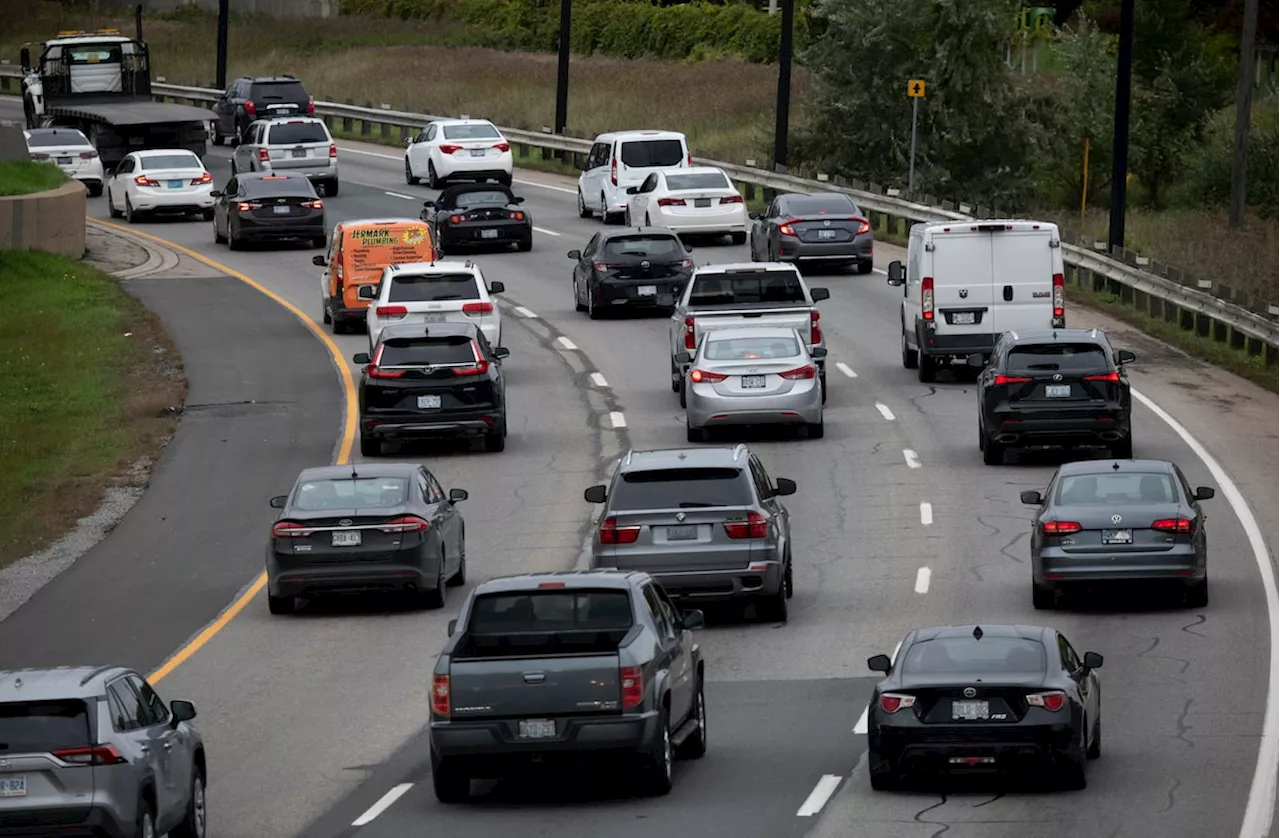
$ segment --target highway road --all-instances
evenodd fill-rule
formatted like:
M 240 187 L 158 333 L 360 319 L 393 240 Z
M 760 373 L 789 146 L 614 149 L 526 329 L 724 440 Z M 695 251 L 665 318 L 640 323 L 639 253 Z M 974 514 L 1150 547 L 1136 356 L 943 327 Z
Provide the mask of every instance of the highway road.
M 1084 611 L 1034 612 L 1030 603 L 1027 543 L 1031 510 L 1018 504 L 1020 490 L 1042 488 L 1056 462 L 1045 457 L 1002 467 L 984 467 L 975 442 L 975 398 L 970 380 L 921 385 L 898 361 L 897 292 L 878 273 L 813 278 L 833 293 L 820 307 L 831 353 L 825 440 L 752 439 L 773 476 L 793 477 L 796 595 L 784 627 L 719 617 L 700 636 L 707 660 L 711 747 L 705 760 L 680 766 L 671 796 L 644 801 L 595 778 L 489 787 L 468 806 L 440 807 L 430 791 L 425 739 L 430 669 L 461 593 L 441 612 L 402 612 L 366 602 L 272 619 L 260 595 L 160 682 L 161 695 L 196 700 L 211 753 L 210 804 L 214 836 L 359 835 L 389 838 L 429 831 L 442 835 L 583 834 L 619 838 L 682 830 L 713 836 L 991 837 L 1235 835 L 1250 798 L 1267 702 L 1273 614 L 1260 569 L 1275 577 L 1277 414 L 1275 397 L 1123 328 L 1116 342 L 1140 355 L 1131 377 L 1144 398 L 1134 413 L 1136 456 L 1177 460 L 1194 484 L 1220 487 L 1210 503 L 1212 600 L 1199 612 L 1122 599 Z M 487 277 L 503 281 L 512 425 L 506 452 L 482 454 L 432 447 L 401 454 L 428 463 L 446 487 L 465 487 L 471 581 L 524 570 L 568 569 L 579 561 L 593 511 L 580 496 L 627 447 L 683 446 L 683 414 L 667 383 L 665 318 L 592 321 L 572 309 L 567 251 L 583 244 L 600 222 L 577 219 L 571 181 L 523 172 L 516 186 L 538 226 L 533 252 L 480 255 Z M 976 622 L 1050 623 L 1083 649 L 1103 653 L 1105 751 L 1083 793 L 1052 794 L 963 787 L 956 793 L 873 794 L 867 784 L 859 719 L 873 681 L 864 660 L 893 647 L 912 626 Z M 226 509 L 261 500 L 263 513 L 232 518 L 236 552 L 196 543 L 185 555 L 152 554 L 156 567 L 170 574 L 176 562 L 244 569 L 240 584 L 251 583 L 267 533 L 266 497 L 287 490 L 300 457 L 262 457 L 276 472 L 229 479 L 197 509 L 175 494 L 154 500 L 180 513 L 226 523 Z M 251 278 L 307 316 L 319 319 L 320 279 L 307 248 L 228 251 L 202 222 L 139 222 L 133 227 Z M 343 194 L 326 202 L 330 219 L 415 214 L 429 190 L 406 186 L 396 150 L 343 143 Z M 176 583 L 145 592 L 165 600 L 148 634 L 174 648 L 217 609 Z M 229 325 L 224 345 L 233 360 L 287 375 L 296 356 L 272 349 L 272 337 Z M 59 631 L 44 640 L 39 659 L 123 656 L 129 646 L 101 646 L 82 633 Z M 61 593 L 63 606 L 108 624 L 130 593 L 113 598 L 83 587 Z M 0 626 L 0 647 L 58 620 L 37 598 Z M 745 247 L 694 244 L 698 262 L 745 260 Z M 361 335 L 331 338 L 344 357 L 365 349 Z M 337 430 L 340 403 L 316 414 L 325 433 Z M 1071 326 L 1111 325 L 1089 312 L 1070 312 Z M 206 160 L 220 181 L 228 172 L 225 148 Z M 209 312 L 237 305 L 200 295 L 192 304 Z M 901 249 L 881 245 L 877 265 L 901 256 Z M 315 389 L 338 401 L 342 393 L 329 382 Z M 330 454 L 312 445 L 304 452 L 318 463 Z M 260 359 L 244 359 L 244 346 L 262 346 Z M 89 203 L 91 215 L 107 215 L 100 199 Z

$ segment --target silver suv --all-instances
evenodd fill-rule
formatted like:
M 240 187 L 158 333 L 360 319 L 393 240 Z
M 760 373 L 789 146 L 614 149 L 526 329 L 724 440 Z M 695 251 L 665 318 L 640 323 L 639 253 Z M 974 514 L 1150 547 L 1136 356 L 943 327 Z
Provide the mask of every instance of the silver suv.
M 644 571 L 656 578 L 671 597 L 685 602 L 748 599 L 756 604 L 756 616 L 764 621 L 785 622 L 793 590 L 789 512 L 777 498 L 795 493 L 796 482 L 782 477 L 773 482 L 756 455 L 744 445 L 627 452 L 608 487 L 596 485 L 583 492 L 587 502 L 605 504 L 593 541 L 591 567 Z
M 325 196 L 336 196 L 339 190 L 338 149 L 324 121 L 313 117 L 290 117 L 259 120 L 250 124 L 232 155 L 232 173 L 257 172 L 284 174 L 301 174 L 310 179 Z
M 115 666 L 0 670 L 0 836 L 74 835 L 101 838 L 202 838 L 206 833 L 205 779 L 207 767 L 203 740 L 189 722 L 197 713 L 192 703 L 175 700 L 167 707 L 146 680 L 135 671 Z

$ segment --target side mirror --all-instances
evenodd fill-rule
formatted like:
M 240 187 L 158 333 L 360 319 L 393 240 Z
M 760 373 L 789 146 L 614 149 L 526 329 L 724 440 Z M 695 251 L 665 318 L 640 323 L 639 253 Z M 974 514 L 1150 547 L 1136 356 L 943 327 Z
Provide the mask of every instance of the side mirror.
M 984 357 L 981 353 L 973 353 L 968 355 L 966 361 L 968 366 L 973 368 L 980 369 L 984 368 L 986 364 Z
M 24 73 L 33 70 L 30 58 L 30 52 L 28 47 L 22 47 L 20 53 L 20 60 Z
M 372 362 L 368 353 L 358 353 L 352 356 L 352 362 L 359 365 L 365 365 Z
M 189 721 L 195 718 L 197 714 L 196 708 L 192 702 L 181 700 L 175 700 L 170 703 L 171 717 L 171 723 L 176 726 L 178 724 L 185 721 Z
M 428 200 L 424 202 L 423 206 L 424 210 L 431 210 L 435 208 L 436 202 Z
M 406 146 L 410 146 L 414 144 L 416 138 L 411 136 L 411 137 L 406 138 L 405 143 Z
M 1085 652 L 1082 662 L 1085 668 L 1091 670 L 1097 669 L 1103 667 L 1103 656 L 1095 652 Z
M 1118 365 L 1121 365 L 1137 361 L 1137 357 L 1135 353 L 1129 350 L 1118 350 L 1115 354 L 1115 360 Z
M 450 619 L 447 625 L 447 632 L 449 636 L 452 636 L 455 632 L 457 625 L 457 619 Z
M 284 508 L 286 504 L 288 496 L 286 495 L 279 496 L 275 496 L 270 499 L 269 504 L 271 508 L 280 509 Z
M 810 291 L 811 297 L 813 302 L 816 303 L 830 298 L 830 293 L 828 288 L 811 288 Z
M 685 247 L 686 252 L 693 252 L 694 248 L 690 245 L 686 244 Z
M 810 356 L 815 359 L 819 359 L 826 358 L 828 354 L 828 350 L 824 347 L 816 347 L 810 352 Z
M 1215 489 L 1208 487 L 1197 487 L 1193 496 L 1194 500 L 1206 500 L 1214 498 L 1216 494 Z
M 491 353 L 496 360 L 504 360 L 510 356 L 510 350 L 506 347 L 496 347 L 491 350 Z
M 1039 491 L 1022 491 L 1019 496 L 1022 503 L 1027 505 L 1038 506 L 1042 505 L 1043 501 L 1043 497 Z
M 606 498 L 607 490 L 606 486 L 602 485 L 597 485 L 589 488 L 584 491 L 584 499 L 590 503 L 604 503 Z
M 705 617 L 704 612 L 695 608 L 682 612 L 681 623 L 684 629 L 697 630 L 705 627 Z
M 522 196 L 514 196 L 512 203 L 518 205 L 525 203 L 525 198 Z
M 209 193 L 211 197 L 218 198 L 222 197 L 223 193 L 219 190 L 213 190 Z
M 312 261 L 313 265 L 320 266 L 322 267 L 327 265 L 327 261 L 324 255 L 314 255 Z
M 749 212 L 748 217 L 752 220 L 758 220 L 762 217 L 761 213 L 752 211 L 754 212 Z
M 357 290 L 357 298 L 364 300 L 373 300 L 377 298 L 378 288 L 376 285 L 368 284 L 360 286 Z
M 488 288 L 490 294 L 500 294 L 505 292 L 505 284 L 500 281 L 493 281 Z
M 875 672 L 888 673 L 892 666 L 892 661 L 887 655 L 881 654 L 877 654 L 867 659 L 867 664 L 870 670 Z
M 888 265 L 887 272 L 887 284 L 896 287 L 902 286 L 905 282 L 905 279 L 902 262 L 895 260 Z
M 775 494 L 778 496 L 786 496 L 793 495 L 796 491 L 797 485 L 793 480 L 785 478 L 776 478 Z
M 571 259 L 577 260 L 581 258 L 581 250 L 573 250 L 567 252 L 567 257 Z
M 692 363 L 692 354 L 687 351 L 680 351 L 675 356 L 675 361 L 679 364 L 687 364 Z
M 456 503 L 467 500 L 469 496 L 468 492 L 466 490 L 457 488 L 449 489 L 448 499 L 450 503 Z
M 624 191 L 629 195 L 638 194 L 639 190 L 637 187 L 629 187 Z

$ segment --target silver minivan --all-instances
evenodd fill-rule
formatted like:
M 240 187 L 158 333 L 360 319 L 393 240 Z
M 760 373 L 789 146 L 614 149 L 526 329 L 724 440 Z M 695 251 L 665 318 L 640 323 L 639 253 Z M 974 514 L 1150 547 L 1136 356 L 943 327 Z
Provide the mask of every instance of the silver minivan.
M 323 120 L 311 117 L 289 117 L 254 121 L 249 125 L 240 144 L 236 148 L 232 157 L 232 173 L 253 172 L 303 174 L 326 196 L 335 196 L 339 190 L 338 161 L 338 148 Z
M 585 218 L 600 216 L 605 223 L 622 223 L 628 200 L 626 189 L 643 183 L 650 174 L 656 171 L 691 167 L 693 163 L 685 135 L 680 132 L 652 130 L 639 130 L 601 134 L 596 138 L 579 179 L 577 199 L 579 216 Z

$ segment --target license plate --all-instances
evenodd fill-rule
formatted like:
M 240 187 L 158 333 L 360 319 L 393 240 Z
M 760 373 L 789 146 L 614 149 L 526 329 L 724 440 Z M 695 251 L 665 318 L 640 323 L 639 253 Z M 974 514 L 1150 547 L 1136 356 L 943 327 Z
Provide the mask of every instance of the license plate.
M 981 700 L 974 701 L 952 701 L 952 714 L 953 720 L 984 720 L 989 718 L 989 702 Z
M 70 157 L 57 157 L 56 160 L 57 164 L 63 165 L 67 165 L 71 164 L 72 160 Z
M 554 720 L 531 719 L 519 721 L 519 738 L 524 739 L 535 739 L 552 738 L 556 736 L 556 728 Z
M 439 323 L 447 321 L 444 313 L 428 313 L 424 315 L 424 322 L 429 323 Z
M 836 236 L 836 230 L 831 230 L 824 229 L 818 231 L 818 239 L 834 239 Z
M 26 784 L 25 775 L 6 775 L 0 777 L 0 797 L 22 797 L 26 795 Z
M 697 536 L 697 527 L 692 525 L 686 526 L 673 526 L 667 527 L 667 540 L 694 540 Z
M 484 157 L 487 152 L 483 149 L 471 149 L 470 152 L 471 157 Z
M 417 407 L 420 409 L 437 409 L 441 407 L 441 397 L 438 395 L 422 395 L 417 397 Z
M 1071 385 L 1045 385 L 1045 398 L 1066 398 L 1071 396 Z
M 278 206 L 280 205 L 273 207 L 273 212 L 276 214 L 290 214 L 290 206 Z
M 307 151 L 304 149 L 295 149 L 291 151 L 294 158 L 303 158 L 307 156 Z
M 699 198 L 695 200 L 695 207 L 711 207 L 711 198 Z
M 1132 531 L 1125 528 L 1125 530 L 1103 530 L 1103 543 L 1113 545 L 1132 544 L 1133 540 Z
M 341 547 L 360 546 L 362 542 L 362 533 L 358 530 L 354 531 L 336 531 L 332 533 L 332 546 Z
M 178 189 L 182 188 L 183 184 L 183 180 L 169 180 L 167 183 L 169 189 Z
M 975 324 L 975 314 L 971 312 L 961 312 L 952 314 L 951 323 L 957 325 L 971 325 Z
M 486 229 L 480 231 L 480 237 L 486 239 L 496 239 L 498 236 L 498 230 L 494 229 Z
M 741 386 L 745 389 L 757 389 L 765 387 L 765 377 L 761 375 L 747 375 L 742 377 L 741 382 Z
M 654 296 L 657 292 L 657 287 L 652 285 L 647 285 L 637 287 L 637 294 L 641 296 Z

